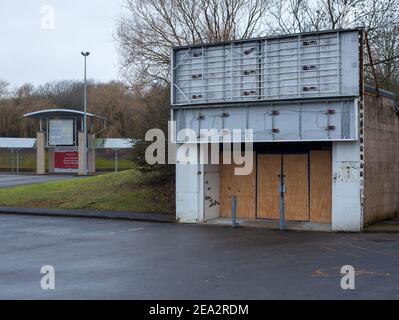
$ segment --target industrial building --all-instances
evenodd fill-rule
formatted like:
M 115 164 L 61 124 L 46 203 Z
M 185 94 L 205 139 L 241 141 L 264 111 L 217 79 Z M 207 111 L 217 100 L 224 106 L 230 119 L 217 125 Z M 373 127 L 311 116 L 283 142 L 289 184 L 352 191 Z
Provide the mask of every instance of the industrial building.
M 365 31 L 356 30 L 337 30 L 179 47 L 172 48 L 172 119 L 176 124 L 174 139 L 178 147 L 189 144 L 198 150 L 199 158 L 205 158 L 201 133 L 203 129 L 214 129 L 216 133 L 212 141 L 223 154 L 224 134 L 234 129 L 253 129 L 253 169 L 249 175 L 234 175 L 234 164 L 219 163 L 209 164 L 203 161 L 189 163 L 176 159 L 176 217 L 181 222 L 196 223 L 229 220 L 232 215 L 232 199 L 236 198 L 236 215 L 240 221 L 279 221 L 283 210 L 285 222 L 301 222 L 317 230 L 348 231 L 360 231 L 368 224 L 391 217 L 399 212 L 399 121 L 397 100 L 393 94 L 366 84 L 364 80 Z M 196 132 L 194 136 L 178 134 L 186 129 Z

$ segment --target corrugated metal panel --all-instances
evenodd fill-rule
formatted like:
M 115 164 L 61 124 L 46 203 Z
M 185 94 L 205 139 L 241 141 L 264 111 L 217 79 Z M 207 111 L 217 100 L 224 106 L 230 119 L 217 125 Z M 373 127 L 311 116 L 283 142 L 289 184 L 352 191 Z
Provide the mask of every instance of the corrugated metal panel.
M 240 129 L 242 133 L 241 139 L 244 139 L 244 129 L 252 129 L 254 142 L 285 141 L 324 141 L 357 140 L 357 99 L 343 99 L 341 100 L 327 100 L 300 102 L 270 103 L 251 105 L 234 106 L 228 105 L 209 108 L 175 108 L 172 116 L 176 122 L 176 138 L 178 143 L 191 142 L 199 142 L 206 137 L 206 130 L 214 130 L 214 134 L 207 140 L 214 142 L 221 142 L 234 130 Z M 185 129 L 191 129 L 192 137 L 186 137 Z
M 174 49 L 172 63 L 172 101 L 173 105 L 196 105 L 216 103 L 223 103 L 323 97 L 359 96 L 359 31 L 340 31 L 306 34 L 290 36 L 258 39 L 251 41 L 237 41 L 219 44 L 188 47 Z

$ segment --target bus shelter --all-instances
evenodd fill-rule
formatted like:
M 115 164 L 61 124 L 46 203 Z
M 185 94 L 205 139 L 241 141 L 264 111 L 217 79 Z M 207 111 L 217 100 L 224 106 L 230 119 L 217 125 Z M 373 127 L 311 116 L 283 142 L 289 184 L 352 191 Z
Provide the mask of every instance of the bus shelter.
M 46 174 L 46 149 L 48 153 L 48 173 L 71 173 L 84 175 L 84 144 L 87 144 L 87 152 L 86 157 L 88 174 L 93 174 L 96 172 L 95 159 L 95 151 L 94 140 L 96 135 L 105 129 L 106 125 L 106 118 L 87 112 L 87 142 L 84 138 L 84 112 L 78 110 L 64 109 L 48 109 L 25 114 L 24 116 L 29 118 L 38 120 L 39 124 L 37 133 L 36 146 L 36 170 L 37 174 Z M 95 133 L 95 128 L 102 128 Z M 95 124 L 95 122 L 100 122 L 100 126 Z

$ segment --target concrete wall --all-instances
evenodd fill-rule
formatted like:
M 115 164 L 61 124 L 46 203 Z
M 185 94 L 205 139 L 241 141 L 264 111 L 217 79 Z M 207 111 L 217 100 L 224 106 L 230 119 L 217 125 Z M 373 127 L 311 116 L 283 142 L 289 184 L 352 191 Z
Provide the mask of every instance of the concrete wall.
M 37 166 L 36 170 L 37 174 L 45 174 L 45 132 L 41 131 L 37 133 L 37 139 L 36 143 L 37 153 L 36 166 Z
M 395 112 L 395 101 L 387 97 L 380 96 L 379 99 L 374 95 L 369 94 L 365 96 L 364 111 L 364 179 L 365 183 L 364 188 L 364 223 L 366 224 L 392 217 L 394 215 L 399 212 L 399 117 Z
M 360 163 L 360 142 L 334 142 L 332 150 L 333 187 L 332 188 L 332 231 L 362 231 L 362 220 L 361 192 Z
M 96 155 L 94 147 L 95 134 L 88 134 L 88 172 L 92 174 L 95 174 L 96 170 Z
M 87 135 L 88 139 L 87 161 L 87 170 L 88 174 L 94 174 L 96 170 L 95 161 L 95 153 L 92 148 L 94 139 L 94 135 L 93 134 L 89 134 Z M 79 157 L 78 174 L 80 175 L 84 175 L 84 132 L 78 132 L 78 149 Z
M 176 159 L 176 217 L 178 221 L 183 222 L 191 223 L 204 221 L 203 209 L 204 201 L 203 203 L 204 195 L 204 165 L 199 164 L 196 154 L 193 160 L 198 163 L 191 163 L 184 160 L 177 156 Z M 191 145 L 192 148 L 196 149 L 199 154 L 199 145 Z M 177 151 L 181 146 L 182 145 L 177 145 Z
M 84 132 L 78 132 L 78 174 L 80 175 L 84 175 Z
M 220 213 L 220 168 L 219 164 L 208 164 L 203 166 L 205 171 L 204 180 L 204 221 L 211 219 L 219 217 Z

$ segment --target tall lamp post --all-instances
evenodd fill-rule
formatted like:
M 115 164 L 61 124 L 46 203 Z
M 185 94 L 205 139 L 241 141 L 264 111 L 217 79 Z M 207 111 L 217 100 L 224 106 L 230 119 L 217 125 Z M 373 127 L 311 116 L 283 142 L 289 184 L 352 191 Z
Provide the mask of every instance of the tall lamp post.
M 84 126 L 83 124 L 84 130 L 84 158 L 83 156 L 84 162 L 84 174 L 86 177 L 87 173 L 87 88 L 86 69 L 86 60 L 87 58 L 90 54 L 90 52 L 81 52 L 81 53 L 84 58 Z

